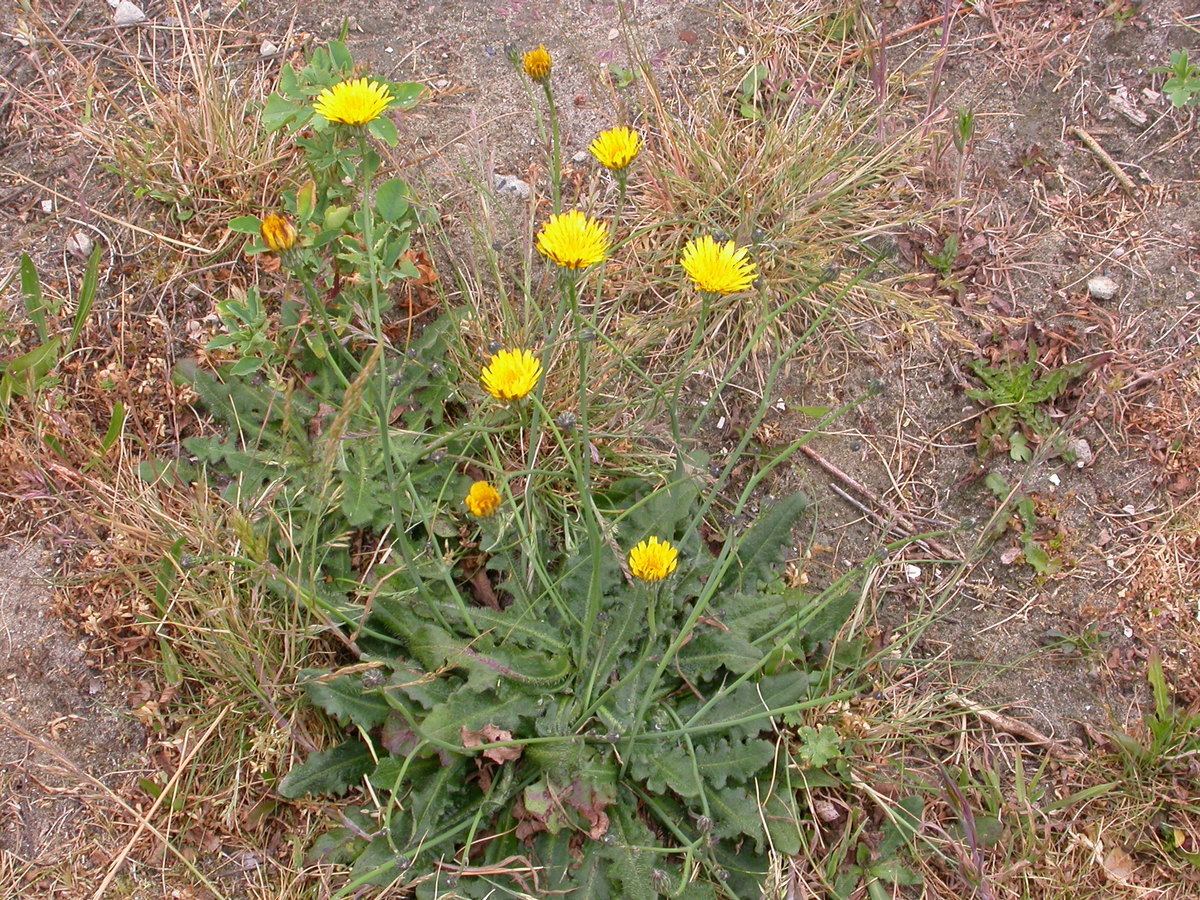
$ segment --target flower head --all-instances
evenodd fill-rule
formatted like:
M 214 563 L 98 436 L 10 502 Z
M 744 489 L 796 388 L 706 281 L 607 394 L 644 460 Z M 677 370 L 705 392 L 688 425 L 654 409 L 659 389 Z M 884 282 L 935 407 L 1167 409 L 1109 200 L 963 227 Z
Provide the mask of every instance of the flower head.
M 261 223 L 260 232 L 264 242 L 273 251 L 281 253 L 291 249 L 295 245 L 297 238 L 297 233 L 296 229 L 290 220 L 284 216 L 272 213 L 266 216 Z
M 483 368 L 481 376 L 482 385 L 486 391 L 498 400 L 515 400 L 523 398 L 535 388 L 542 374 L 542 363 L 528 350 L 500 350 L 490 358 L 488 365 Z
M 609 252 L 609 230 L 599 221 L 588 217 L 579 209 L 558 215 L 551 215 L 537 236 L 537 250 L 563 268 L 576 269 L 587 268 L 604 260 Z
M 364 77 L 356 80 L 343 81 L 320 92 L 313 105 L 314 111 L 330 122 L 353 126 L 363 126 L 380 116 L 395 99 L 386 85 Z
M 684 247 L 680 263 L 700 292 L 725 295 L 739 292 L 748 288 L 758 276 L 753 262 L 749 260 L 747 248 L 738 248 L 732 240 L 719 245 L 709 234 L 699 238 L 690 240 Z
M 550 54 L 543 45 L 539 45 L 537 49 L 525 53 L 523 59 L 523 67 L 527 76 L 535 82 L 543 82 L 549 78 L 552 66 L 552 59 Z
M 652 536 L 633 547 L 629 553 L 628 561 L 631 572 L 637 578 L 651 582 L 663 580 L 676 570 L 678 561 L 678 551 L 670 542 L 660 541 L 658 537 Z
M 502 498 L 492 485 L 485 481 L 476 481 L 472 485 L 464 501 L 470 513 L 475 516 L 481 518 L 488 517 L 495 513 L 502 503 Z
M 642 141 L 638 132 L 630 128 L 622 126 L 606 131 L 602 131 L 590 145 L 590 151 L 603 166 L 614 171 L 623 171 L 637 158 L 642 146 Z

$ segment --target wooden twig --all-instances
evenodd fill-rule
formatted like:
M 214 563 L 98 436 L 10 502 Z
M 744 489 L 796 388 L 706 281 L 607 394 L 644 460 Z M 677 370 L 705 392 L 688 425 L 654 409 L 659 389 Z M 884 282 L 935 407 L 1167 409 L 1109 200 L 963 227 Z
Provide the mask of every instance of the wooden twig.
M 1082 142 L 1114 176 L 1122 188 L 1128 193 L 1132 194 L 1136 192 L 1136 186 L 1132 180 L 1090 134 L 1079 126 L 1072 126 L 1069 130 L 1070 134 Z
M 909 538 L 923 531 L 908 516 L 896 509 L 866 487 L 821 456 L 809 446 L 801 446 L 800 450 L 821 468 L 875 506 L 880 519 L 897 523 L 907 534 L 901 532 L 904 537 Z M 946 560 L 958 560 L 961 556 L 931 537 L 920 538 L 921 546 Z M 866 511 L 860 504 L 851 503 L 862 511 Z M 846 497 L 839 492 L 839 496 Z
M 947 701 L 960 706 L 994 728 L 1043 747 L 1053 757 L 1062 761 L 1077 762 L 1086 758 L 1086 754 L 1061 742 L 1052 739 L 1028 723 L 987 708 L 955 694 L 948 694 Z

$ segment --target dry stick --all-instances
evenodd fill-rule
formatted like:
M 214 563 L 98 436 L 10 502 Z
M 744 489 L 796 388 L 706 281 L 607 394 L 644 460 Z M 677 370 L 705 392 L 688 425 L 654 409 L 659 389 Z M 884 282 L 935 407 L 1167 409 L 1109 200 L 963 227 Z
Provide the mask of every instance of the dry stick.
M 922 531 L 903 513 L 896 509 L 870 490 L 821 456 L 809 446 L 801 446 L 800 450 L 824 470 L 863 497 L 869 500 L 878 508 L 887 512 L 890 518 L 914 535 Z M 960 554 L 954 552 L 933 538 L 922 538 L 921 543 L 925 548 L 949 561 L 960 559 Z
M 1062 761 L 1077 762 L 1086 758 L 1086 754 L 1047 736 L 1028 723 L 1000 713 L 982 706 L 955 694 L 948 694 L 946 698 L 948 702 L 959 705 L 996 729 L 1044 747 L 1051 756 Z
M 106 890 L 116 876 L 144 830 L 149 826 L 150 820 L 175 787 L 196 754 L 221 723 L 232 707 L 227 705 L 206 730 L 200 739 L 181 760 L 179 766 L 158 795 L 149 809 L 141 819 L 132 836 L 110 866 L 106 876 L 93 894 L 92 900 L 101 900 Z
M 1116 178 L 1122 188 L 1128 193 L 1132 194 L 1136 192 L 1135 184 L 1113 159 L 1088 132 L 1078 126 L 1072 126 L 1069 130 L 1070 134 L 1082 142 Z

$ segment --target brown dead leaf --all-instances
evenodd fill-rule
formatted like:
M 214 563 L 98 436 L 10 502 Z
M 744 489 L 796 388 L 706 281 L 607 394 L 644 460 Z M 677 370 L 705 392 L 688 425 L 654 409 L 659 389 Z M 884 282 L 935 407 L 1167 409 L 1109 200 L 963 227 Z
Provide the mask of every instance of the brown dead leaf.
M 1103 856 L 1102 867 L 1105 875 L 1109 880 L 1125 884 L 1130 882 L 1137 869 L 1137 865 L 1129 854 L 1119 846 L 1114 846 Z
M 471 749 L 489 743 L 511 741 L 513 736 L 510 732 L 489 724 L 484 726 L 479 732 L 469 730 L 466 726 L 461 726 L 460 733 L 464 748 Z M 482 753 L 483 757 L 499 764 L 520 759 L 524 748 L 518 746 L 485 749 Z

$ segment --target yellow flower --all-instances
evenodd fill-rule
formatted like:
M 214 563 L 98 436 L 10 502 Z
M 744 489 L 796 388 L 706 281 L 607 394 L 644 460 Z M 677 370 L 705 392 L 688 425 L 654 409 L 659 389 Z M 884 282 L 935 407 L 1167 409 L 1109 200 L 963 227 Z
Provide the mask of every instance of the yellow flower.
M 525 53 L 523 60 L 523 67 L 527 76 L 536 82 L 542 82 L 549 78 L 552 65 L 552 57 L 543 44 L 536 49 Z
M 618 171 L 626 169 L 637 157 L 641 149 L 642 143 L 640 135 L 633 129 L 621 126 L 600 133 L 590 146 L 590 151 L 603 166 L 611 170 Z
M 290 220 L 280 214 L 269 214 L 263 220 L 260 227 L 261 236 L 268 247 L 273 251 L 281 253 L 290 249 L 295 245 L 297 238 L 297 232 Z
M 706 293 L 726 295 L 739 292 L 748 288 L 758 276 L 753 262 L 749 260 L 747 248 L 738 248 L 732 240 L 720 245 L 709 235 L 691 240 L 685 245 L 680 262 L 698 290 Z
M 552 215 L 537 236 L 537 250 L 561 267 L 572 269 L 584 269 L 605 260 L 609 250 L 609 231 L 600 221 L 588 217 L 581 210 L 572 210 L 564 214 Z
M 651 582 L 663 580 L 676 571 L 678 560 L 678 550 L 669 542 L 660 540 L 655 536 L 651 536 L 648 540 L 644 540 L 633 547 L 629 554 L 628 561 L 631 572 L 637 578 Z
M 501 495 L 488 482 L 482 481 L 476 481 L 472 485 L 464 501 L 470 513 L 475 516 L 481 518 L 488 517 L 495 513 L 502 503 Z
M 494 397 L 501 400 L 515 400 L 523 398 L 535 388 L 542 374 L 542 363 L 530 352 L 525 350 L 501 350 L 490 358 L 489 363 L 482 371 L 481 379 L 483 387 Z
M 357 80 L 344 81 L 322 91 L 314 103 L 314 111 L 330 122 L 354 126 L 366 125 L 383 113 L 394 99 L 387 86 L 364 77 Z

